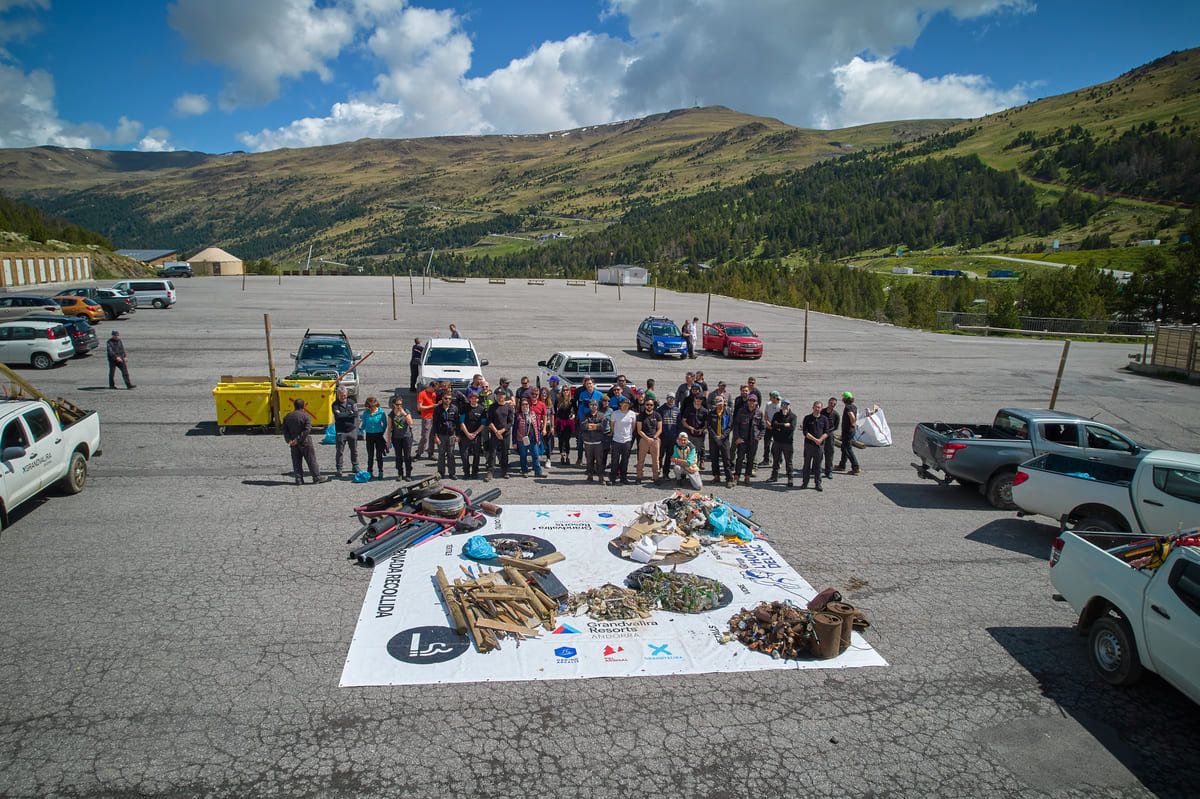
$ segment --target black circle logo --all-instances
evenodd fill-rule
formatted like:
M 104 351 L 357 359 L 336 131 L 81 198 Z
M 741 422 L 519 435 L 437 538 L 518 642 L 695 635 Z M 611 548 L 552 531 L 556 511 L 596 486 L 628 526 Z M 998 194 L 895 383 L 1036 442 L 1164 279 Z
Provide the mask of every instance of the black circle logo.
M 470 640 L 468 636 L 459 634 L 452 628 L 440 626 L 425 626 L 405 630 L 395 635 L 388 641 L 386 649 L 392 657 L 403 662 L 415 664 L 436 664 L 451 660 L 461 655 L 470 648 Z

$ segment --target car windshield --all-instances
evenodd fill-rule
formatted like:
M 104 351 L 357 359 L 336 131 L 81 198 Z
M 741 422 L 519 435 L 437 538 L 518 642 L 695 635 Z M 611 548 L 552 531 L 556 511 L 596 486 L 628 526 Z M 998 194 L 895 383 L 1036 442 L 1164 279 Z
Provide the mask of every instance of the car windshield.
M 425 365 L 438 366 L 479 366 L 473 350 L 467 347 L 457 348 L 444 348 L 439 347 L 430 349 L 424 361 Z
M 651 326 L 652 335 L 659 336 L 680 337 L 679 327 L 672 323 L 658 323 Z
M 729 325 L 725 327 L 726 335 L 733 336 L 756 337 L 754 333 L 749 327 L 742 325 Z
M 337 341 L 323 341 L 321 342 L 310 342 L 303 345 L 298 357 L 305 360 L 330 360 L 341 359 L 348 360 L 352 358 L 349 346 L 345 342 Z

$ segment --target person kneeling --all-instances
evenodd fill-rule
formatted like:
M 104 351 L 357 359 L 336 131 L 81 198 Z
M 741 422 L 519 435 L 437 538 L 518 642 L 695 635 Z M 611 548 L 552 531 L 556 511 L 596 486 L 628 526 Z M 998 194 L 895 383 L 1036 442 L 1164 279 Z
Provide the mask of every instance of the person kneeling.
M 699 490 L 703 487 L 697 463 L 697 453 L 686 432 L 680 432 L 677 437 L 671 461 L 671 475 L 677 480 L 677 486 L 681 486 L 684 479 L 688 480 L 694 490 Z

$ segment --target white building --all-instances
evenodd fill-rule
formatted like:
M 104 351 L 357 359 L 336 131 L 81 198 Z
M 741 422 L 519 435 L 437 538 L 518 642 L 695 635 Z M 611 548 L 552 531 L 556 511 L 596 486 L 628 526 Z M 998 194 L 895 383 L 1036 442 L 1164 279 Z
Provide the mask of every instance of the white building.
M 603 267 L 598 270 L 598 282 L 607 285 L 646 285 L 648 281 L 648 270 L 642 267 L 621 264 L 608 267 Z

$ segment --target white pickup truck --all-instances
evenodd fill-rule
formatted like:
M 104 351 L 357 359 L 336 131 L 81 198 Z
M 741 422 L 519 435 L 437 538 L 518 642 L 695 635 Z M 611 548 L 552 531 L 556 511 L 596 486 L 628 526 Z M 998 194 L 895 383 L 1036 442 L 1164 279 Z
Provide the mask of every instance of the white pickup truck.
M 1051 554 L 1051 582 L 1066 602 L 1079 613 L 1077 632 L 1088 637 L 1090 658 L 1094 670 L 1105 681 L 1115 686 L 1135 683 L 1144 670 L 1154 671 L 1194 701 L 1200 704 L 1200 536 L 1194 533 L 1176 538 L 1143 539 L 1130 535 L 1064 532 L 1055 540 Z
M 1022 515 L 1044 515 L 1059 521 L 1064 530 L 1126 532 L 1168 535 L 1200 525 L 1200 454 L 1156 450 L 1148 453 L 1133 466 L 1058 453 L 1046 454 L 1021 464 L 1013 480 L 1012 496 Z
M 100 421 L 96 411 L 87 412 L 63 427 L 54 408 L 42 400 L 0 400 L 0 529 L 8 525 L 10 513 L 18 506 L 56 483 L 69 493 L 79 493 L 86 486 L 88 462 L 92 456 L 101 454 Z

